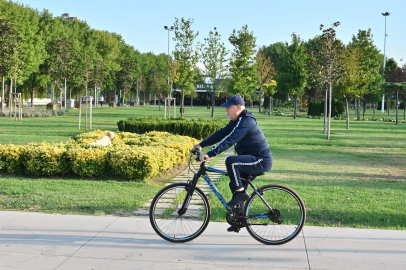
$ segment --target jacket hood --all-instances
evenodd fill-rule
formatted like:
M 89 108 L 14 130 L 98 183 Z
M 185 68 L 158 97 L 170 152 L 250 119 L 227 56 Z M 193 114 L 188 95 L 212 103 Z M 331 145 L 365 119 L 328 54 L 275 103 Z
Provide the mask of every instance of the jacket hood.
M 253 113 L 249 112 L 246 110 L 245 110 L 241 112 L 240 116 L 244 117 L 248 117 L 254 119 L 256 122 L 256 118 Z

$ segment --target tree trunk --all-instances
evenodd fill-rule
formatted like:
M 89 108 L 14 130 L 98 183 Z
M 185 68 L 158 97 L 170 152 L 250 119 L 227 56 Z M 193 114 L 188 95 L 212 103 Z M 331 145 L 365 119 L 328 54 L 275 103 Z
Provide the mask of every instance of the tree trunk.
M 184 101 L 185 93 L 183 89 L 185 88 L 183 86 L 182 92 L 181 107 L 181 118 L 183 118 L 184 108 Z
M 404 119 L 402 120 L 406 120 L 406 100 L 403 101 L 404 105 Z
M 272 114 L 272 96 L 269 96 L 270 100 L 269 115 L 270 118 Z
M 215 100 L 215 95 L 216 91 L 213 91 L 212 94 L 212 110 L 211 117 L 214 118 L 214 114 Z
M 156 93 L 154 93 L 154 106 L 156 106 Z
M 347 129 L 349 129 L 349 111 L 348 100 L 346 96 L 345 99 L 346 113 Z
M 363 99 L 363 118 L 365 119 L 366 105 L 367 101 L 366 103 L 366 99 Z
M 31 107 L 34 108 L 34 98 L 35 88 L 32 88 L 31 91 Z
M 395 103 L 396 107 L 396 125 L 398 125 L 398 96 L 399 90 L 397 90 L 396 93 L 396 105 Z
M 8 93 L 9 99 L 8 97 L 7 107 L 9 107 L 9 109 L 12 105 L 12 95 L 13 91 L 12 82 L 12 78 L 11 81 L 10 87 Z
M 60 112 L 62 109 L 62 94 L 63 92 L 61 88 L 60 89 Z
M 294 119 L 296 119 L 297 113 L 297 95 L 293 95 L 294 99 L 295 99 L 294 106 Z
M 262 99 L 262 94 L 263 96 L 262 89 L 262 85 L 259 93 L 259 113 L 261 113 L 261 107 L 262 101 L 261 103 Z
M 330 131 L 331 117 L 331 113 L 332 97 L 332 90 L 331 88 L 332 86 L 330 81 L 329 86 L 329 103 L 328 120 L 328 125 L 327 136 L 327 140 L 330 140 Z
M 390 100 L 388 97 L 387 102 L 387 111 L 389 117 L 390 115 Z
M 327 109 L 328 103 L 327 105 L 328 99 L 328 90 L 326 86 L 325 95 L 325 99 L 324 114 L 324 134 L 328 133 L 327 132 Z
M 4 88 L 5 79 L 3 75 L 2 77 L 2 87 L 1 102 L 1 112 L 3 112 L 4 106 L 4 95 L 5 97 Z
M 357 105 L 357 120 L 360 121 L 360 98 L 355 99 L 358 101 L 356 101 Z
M 191 93 L 191 108 L 193 108 L 193 97 Z
M 375 102 L 371 102 L 373 103 L 373 118 L 375 118 L 375 113 L 376 115 L 375 108 Z

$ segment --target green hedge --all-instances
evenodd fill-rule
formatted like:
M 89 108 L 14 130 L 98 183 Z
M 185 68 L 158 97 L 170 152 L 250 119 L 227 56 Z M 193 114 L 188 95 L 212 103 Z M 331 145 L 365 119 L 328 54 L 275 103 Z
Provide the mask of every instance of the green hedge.
M 128 132 L 141 134 L 152 131 L 162 131 L 180 135 L 187 136 L 198 139 L 204 139 L 208 137 L 212 134 L 220 129 L 225 126 L 229 122 L 222 120 L 204 120 L 200 119 L 196 120 L 188 120 L 179 118 L 175 119 L 161 119 L 149 117 L 141 117 L 139 118 L 131 117 L 125 120 L 121 120 L 117 123 L 118 125 L 118 129 L 123 132 Z
M 320 116 L 324 114 L 324 101 L 311 101 L 309 104 L 308 111 L 308 115 L 311 116 Z M 331 117 L 336 117 L 341 115 L 345 112 L 344 103 L 343 101 L 333 99 L 332 102 L 332 112 Z

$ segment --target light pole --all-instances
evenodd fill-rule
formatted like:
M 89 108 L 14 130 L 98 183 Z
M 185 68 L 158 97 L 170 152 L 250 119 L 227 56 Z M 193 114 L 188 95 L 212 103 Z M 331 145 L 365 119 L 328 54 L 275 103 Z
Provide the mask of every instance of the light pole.
M 169 68 L 170 58 L 169 53 L 170 55 L 170 48 L 169 44 L 170 40 L 170 31 L 172 31 L 174 30 L 174 26 L 169 26 L 171 27 L 165 26 L 164 25 L 164 29 L 168 31 L 168 68 Z M 168 99 L 169 103 L 168 105 L 169 119 L 170 117 L 170 107 L 171 101 L 172 100 Z M 171 98 L 172 96 L 172 89 L 170 89 L 168 94 L 168 98 Z M 168 71 L 168 84 L 170 88 L 170 82 L 169 73 L 169 69 Z M 166 117 L 166 107 L 165 109 L 165 119 Z M 176 107 L 176 104 L 175 105 Z
M 384 46 L 384 56 L 383 71 L 383 75 L 385 75 L 385 71 L 386 55 L 386 36 L 387 38 L 386 29 L 386 17 L 390 15 L 389 11 L 381 14 L 385 17 L 385 29 Z M 382 102 L 381 111 L 383 114 L 384 110 L 384 97 L 385 97 L 383 93 Z
M 170 31 L 173 31 L 174 30 L 174 26 L 169 26 L 171 27 L 165 26 L 164 25 L 164 29 L 168 31 L 168 66 L 169 64 L 170 59 L 169 56 L 169 49 L 170 35 Z M 168 85 L 169 83 L 169 73 L 168 75 Z

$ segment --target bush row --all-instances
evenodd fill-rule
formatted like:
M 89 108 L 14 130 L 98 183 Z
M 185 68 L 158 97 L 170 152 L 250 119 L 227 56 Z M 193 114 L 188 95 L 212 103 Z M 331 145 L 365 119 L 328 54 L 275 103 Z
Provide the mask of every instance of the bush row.
M 308 115 L 313 116 L 319 116 L 324 115 L 324 101 L 311 101 L 310 103 L 309 101 L 308 111 Z M 344 102 L 337 100 L 332 99 L 332 109 L 331 116 L 334 117 L 341 115 L 345 112 L 344 103 Z
M 136 133 L 140 134 L 151 131 L 162 131 L 180 135 L 192 137 L 198 139 L 202 139 L 206 138 L 226 125 L 229 122 L 222 120 L 204 120 L 200 119 L 196 120 L 176 119 L 161 119 L 149 117 L 143 117 L 137 118 L 131 117 L 125 120 L 121 120 L 117 123 L 118 125 L 118 129 L 121 131 Z
M 77 135 L 65 143 L 32 143 L 24 146 L 10 145 L 0 145 L 0 171 L 10 173 L 26 172 L 37 176 L 46 175 L 60 175 L 71 173 L 86 177 L 99 176 L 106 174 L 115 175 L 134 180 L 140 181 L 172 168 L 176 165 L 185 162 L 189 150 L 199 141 L 189 137 L 175 135 L 164 132 L 152 132 L 142 135 L 124 132 L 117 132 L 110 147 L 90 146 L 86 145 L 104 136 L 110 131 L 98 131 Z

